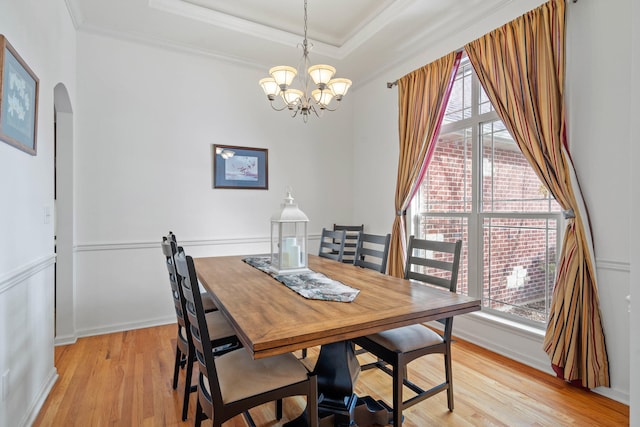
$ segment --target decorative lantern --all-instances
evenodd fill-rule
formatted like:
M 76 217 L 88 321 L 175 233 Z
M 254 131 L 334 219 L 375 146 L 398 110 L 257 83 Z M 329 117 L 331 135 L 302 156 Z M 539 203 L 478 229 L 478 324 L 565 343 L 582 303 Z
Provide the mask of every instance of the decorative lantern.
M 298 207 L 291 194 L 291 190 L 287 189 L 286 196 L 279 211 L 273 214 L 271 218 L 271 265 L 270 270 L 278 274 L 298 273 L 308 271 L 307 246 L 307 227 L 309 219 Z

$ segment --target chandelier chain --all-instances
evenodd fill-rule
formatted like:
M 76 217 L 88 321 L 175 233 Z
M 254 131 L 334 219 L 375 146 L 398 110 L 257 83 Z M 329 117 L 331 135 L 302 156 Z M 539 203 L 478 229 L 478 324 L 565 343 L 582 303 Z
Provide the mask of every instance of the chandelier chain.
M 303 45 L 304 55 L 307 56 L 308 54 L 308 50 L 307 29 L 308 28 L 307 21 L 307 0 L 305 0 L 304 3 L 304 36 Z

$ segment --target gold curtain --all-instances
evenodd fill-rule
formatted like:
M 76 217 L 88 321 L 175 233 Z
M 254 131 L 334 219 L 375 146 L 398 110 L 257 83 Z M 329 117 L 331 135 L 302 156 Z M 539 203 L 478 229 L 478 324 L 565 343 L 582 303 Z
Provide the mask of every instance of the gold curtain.
M 400 147 L 395 198 L 396 217 L 393 224 L 388 265 L 389 274 L 398 277 L 403 277 L 404 261 L 406 250 L 405 222 L 406 210 L 421 181 L 435 146 L 434 142 L 439 130 L 460 60 L 461 52 L 454 52 L 412 72 L 398 80 L 399 114 L 399 141 Z
M 609 367 L 599 307 L 593 248 L 588 215 L 568 150 L 563 93 L 565 73 L 565 0 L 552 0 L 464 47 L 489 98 L 530 164 L 564 210 L 567 225 L 560 254 L 548 325 L 544 342 L 544 347 L 558 376 L 587 388 L 609 385 Z

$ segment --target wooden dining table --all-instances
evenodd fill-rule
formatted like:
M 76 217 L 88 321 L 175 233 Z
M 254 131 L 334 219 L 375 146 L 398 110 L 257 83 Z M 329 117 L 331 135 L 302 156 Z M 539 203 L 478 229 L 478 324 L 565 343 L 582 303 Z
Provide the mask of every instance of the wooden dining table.
M 360 291 L 352 302 L 342 302 L 308 299 L 296 293 L 266 273 L 244 262 L 244 256 L 205 257 L 194 259 L 198 278 L 202 285 L 212 296 L 220 310 L 232 325 L 245 350 L 257 359 L 322 345 L 314 370 L 318 378 L 319 406 L 321 413 L 335 414 L 339 424 L 348 425 L 353 422 L 353 411 L 358 399 L 353 390 L 360 370 L 350 339 L 398 327 L 436 320 L 480 310 L 480 300 L 419 283 L 386 275 L 370 270 L 316 256 L 308 255 L 308 268 Z

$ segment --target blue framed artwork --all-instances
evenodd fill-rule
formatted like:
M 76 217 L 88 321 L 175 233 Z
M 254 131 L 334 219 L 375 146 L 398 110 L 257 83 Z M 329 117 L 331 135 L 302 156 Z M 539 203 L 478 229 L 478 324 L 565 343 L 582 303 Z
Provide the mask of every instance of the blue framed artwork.
M 213 145 L 213 162 L 214 188 L 227 189 L 268 189 L 268 149 L 243 147 L 224 145 Z
M 36 156 L 36 141 L 39 80 L 10 44 L 4 36 L 0 34 L 0 139 L 9 144 L 32 155 Z

